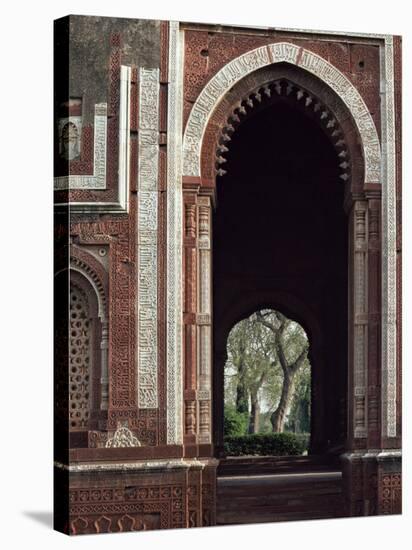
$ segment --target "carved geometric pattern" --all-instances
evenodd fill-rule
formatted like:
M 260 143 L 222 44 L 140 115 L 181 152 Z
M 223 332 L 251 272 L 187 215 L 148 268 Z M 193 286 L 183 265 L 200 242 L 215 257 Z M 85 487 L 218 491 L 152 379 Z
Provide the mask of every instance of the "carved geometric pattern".
M 70 505 L 70 530 L 72 534 L 80 534 L 102 532 L 98 529 L 108 529 L 104 532 L 113 532 L 148 529 L 180 528 L 186 526 L 185 497 L 182 486 L 165 484 L 160 486 L 138 486 L 132 485 L 117 488 L 113 487 L 85 488 L 71 489 L 69 497 Z
M 307 110 L 314 114 L 319 123 L 330 138 L 338 154 L 339 166 L 341 173 L 339 177 L 346 183 L 350 178 L 350 162 L 348 150 L 343 131 L 333 113 L 319 99 L 302 87 L 294 84 L 286 79 L 280 79 L 265 84 L 251 91 L 237 102 L 227 120 L 218 139 L 218 145 L 216 151 L 216 159 L 215 171 L 216 175 L 223 176 L 226 172 L 222 166 L 226 163 L 225 153 L 229 151 L 231 138 L 238 126 L 258 108 L 262 108 L 282 98 L 299 103 Z
M 361 138 L 365 162 L 365 182 L 380 182 L 380 167 L 381 157 L 379 140 L 373 120 L 360 94 L 346 76 L 326 60 L 311 52 L 290 43 L 280 42 L 252 50 L 234 59 L 223 67 L 206 85 L 198 97 L 190 113 L 185 132 L 183 146 L 183 172 L 185 176 L 201 176 L 200 169 L 200 159 L 202 143 L 208 121 L 224 95 L 238 82 L 253 71 L 274 63 L 285 62 L 302 67 L 324 81 L 333 89 L 350 111 L 355 122 Z
M 401 484 L 402 477 L 400 473 L 396 473 L 394 474 L 384 474 L 381 479 L 381 513 L 385 515 L 388 514 L 397 514 L 401 513 L 402 497 L 401 490 L 402 492 L 402 482 Z
M 89 418 L 89 406 L 91 362 L 91 329 L 89 315 L 87 298 L 84 292 L 78 287 L 71 283 L 70 288 L 70 327 L 69 350 L 69 420 L 70 431 L 83 430 L 87 429 Z
M 158 184 L 159 162 L 159 69 L 148 69 L 140 68 L 139 107 L 139 126 L 138 145 L 139 149 L 138 176 L 137 252 L 138 263 L 137 278 L 137 337 L 138 341 L 137 372 L 138 404 L 140 409 L 156 408 L 158 404 L 158 363 L 157 358 L 158 336 L 157 318 L 158 300 L 157 292 L 158 270 L 158 252 L 157 248 L 158 232 Z
M 393 37 L 388 35 L 385 39 L 384 56 L 384 95 L 382 125 L 382 134 L 386 152 L 384 165 L 382 197 L 383 201 L 382 216 L 382 245 L 383 249 L 382 274 L 382 306 L 383 310 L 382 321 L 382 435 L 386 437 L 396 437 L 397 433 L 396 420 L 396 388 L 397 384 L 396 361 L 396 270 L 396 175 L 395 128 L 394 79 Z
M 106 189 L 106 160 L 107 138 L 107 103 L 95 104 L 94 129 L 94 170 L 93 175 L 76 175 L 62 176 L 54 178 L 54 190 L 79 189 Z
M 182 152 L 182 92 L 183 88 L 182 53 L 182 31 L 179 31 L 179 22 L 170 22 L 169 29 L 169 74 L 168 97 L 168 125 L 167 186 L 167 255 L 166 259 L 167 279 L 167 343 L 166 347 L 167 367 L 167 444 L 178 444 L 182 442 L 183 436 L 183 423 L 182 380 L 183 364 L 182 341 L 182 298 L 181 294 L 182 284 L 182 260 L 183 218 L 181 156 Z

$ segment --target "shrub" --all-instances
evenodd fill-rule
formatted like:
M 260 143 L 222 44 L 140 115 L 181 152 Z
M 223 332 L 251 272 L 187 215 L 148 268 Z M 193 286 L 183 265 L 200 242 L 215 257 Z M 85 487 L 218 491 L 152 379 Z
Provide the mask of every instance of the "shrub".
M 294 433 L 295 437 L 304 445 L 304 450 L 308 450 L 310 441 L 310 434 L 308 433 Z
M 225 407 L 224 416 L 224 437 L 235 436 L 242 436 L 246 434 L 248 423 L 248 412 L 240 413 L 233 407 Z
M 263 434 L 254 434 L 238 436 L 233 436 L 225 437 L 224 444 L 224 448 L 226 456 L 258 455 L 262 456 L 266 455 L 279 456 L 301 455 L 307 448 L 307 438 L 299 437 L 292 433 L 265 433 Z

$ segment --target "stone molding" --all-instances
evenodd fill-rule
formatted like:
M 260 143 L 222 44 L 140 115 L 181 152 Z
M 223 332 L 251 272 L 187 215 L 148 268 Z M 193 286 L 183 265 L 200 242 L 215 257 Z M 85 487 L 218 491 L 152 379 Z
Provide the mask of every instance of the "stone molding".
M 207 467 L 218 467 L 219 460 L 213 458 L 209 459 L 174 459 L 161 459 L 150 461 L 117 462 L 91 463 L 65 464 L 58 462 L 54 462 L 54 467 L 72 472 L 108 471 L 141 471 L 160 470 L 169 471 L 175 469 L 190 469 L 195 468 L 202 470 Z

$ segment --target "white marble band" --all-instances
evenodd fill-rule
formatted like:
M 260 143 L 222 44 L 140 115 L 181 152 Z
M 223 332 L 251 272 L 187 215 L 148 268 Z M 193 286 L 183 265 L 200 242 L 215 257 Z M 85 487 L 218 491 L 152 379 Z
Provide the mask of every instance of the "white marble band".
M 381 66 L 382 128 L 382 146 L 384 161 L 382 165 L 382 179 L 383 183 L 382 194 L 382 436 L 387 437 L 397 437 L 396 419 L 397 375 L 396 368 L 397 364 L 396 343 L 397 338 L 396 329 L 396 279 L 397 275 L 396 258 L 396 180 L 395 121 L 393 36 L 386 36 L 385 45 L 381 50 Z
M 183 395 L 182 380 L 183 374 L 182 329 L 183 322 L 182 309 L 182 213 L 182 148 L 183 74 L 182 53 L 183 32 L 179 28 L 179 22 L 169 22 L 169 66 L 167 140 L 168 140 L 167 157 L 167 248 L 166 256 L 167 278 L 167 302 L 166 306 L 167 324 L 167 440 L 167 444 L 180 444 L 183 440 Z
M 138 407 L 142 409 L 158 408 L 158 299 L 157 292 L 158 270 L 158 192 L 159 144 L 159 69 L 150 69 L 140 68 L 139 79 L 139 107 L 138 149 L 139 153 L 138 166 L 137 245 L 137 376 L 136 382 Z

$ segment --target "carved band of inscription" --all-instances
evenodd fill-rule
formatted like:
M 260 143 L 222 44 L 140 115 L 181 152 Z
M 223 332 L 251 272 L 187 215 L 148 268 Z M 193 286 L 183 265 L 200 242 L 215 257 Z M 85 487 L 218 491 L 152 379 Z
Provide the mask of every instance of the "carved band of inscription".
M 182 96 L 183 84 L 182 51 L 182 31 L 179 31 L 179 22 L 169 22 L 169 58 L 168 117 L 167 186 L 167 258 L 166 262 L 167 272 L 167 372 L 167 444 L 180 444 L 183 439 L 183 415 L 182 384 L 183 361 L 182 348 L 182 242 L 183 234 L 182 227 L 183 221 L 182 186 Z
M 361 139 L 364 153 L 365 169 L 365 182 L 380 182 L 381 155 L 379 141 L 376 129 L 370 113 L 359 93 L 347 77 L 327 61 L 316 54 L 292 44 L 283 42 L 251 50 L 228 63 L 212 78 L 199 95 L 191 111 L 186 128 L 183 145 L 183 173 L 187 176 L 200 176 L 200 158 L 203 137 L 209 120 L 213 112 L 225 94 L 240 80 L 254 71 L 273 63 L 284 62 L 300 66 L 313 74 L 329 85 L 340 98 L 350 111 L 358 129 Z
M 382 436 L 387 437 L 396 437 L 397 433 L 396 420 L 396 392 L 397 380 L 396 365 L 397 361 L 396 350 L 396 212 L 396 172 L 394 83 L 393 36 L 388 36 L 385 40 L 382 69 L 383 70 L 381 95 L 382 99 L 382 132 L 383 148 L 386 153 L 383 169 L 382 210 L 382 235 L 383 239 L 382 270 L 382 307 L 383 311 L 382 320 Z
M 137 350 L 137 378 L 138 406 L 142 409 L 158 407 L 158 372 L 157 349 L 158 344 L 157 311 L 158 304 L 157 287 L 158 271 L 157 267 L 158 255 L 157 244 L 158 222 L 158 174 L 159 140 L 158 124 L 159 118 L 159 69 L 147 69 L 141 68 L 139 82 L 139 122 L 138 145 L 139 154 L 138 171 L 137 259 Z
M 95 104 L 94 125 L 94 171 L 93 175 L 77 175 L 63 176 L 54 178 L 54 190 L 79 189 L 106 189 L 106 163 L 107 141 L 107 103 Z

